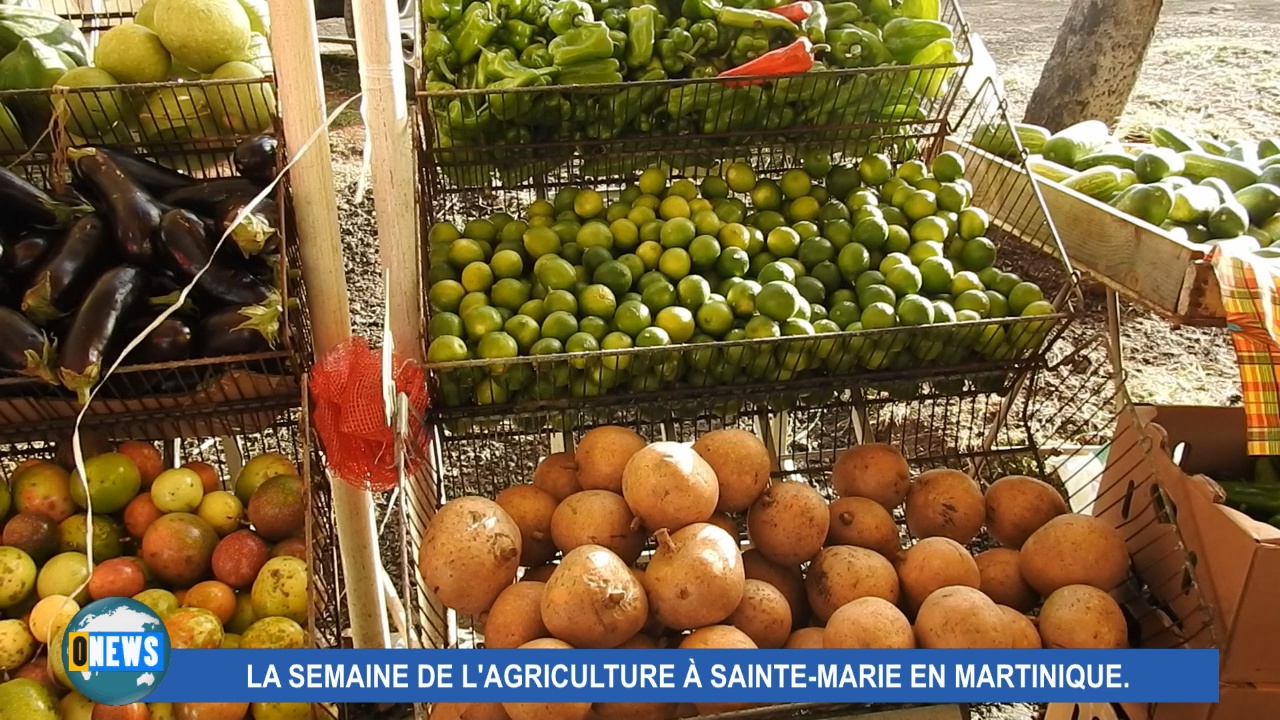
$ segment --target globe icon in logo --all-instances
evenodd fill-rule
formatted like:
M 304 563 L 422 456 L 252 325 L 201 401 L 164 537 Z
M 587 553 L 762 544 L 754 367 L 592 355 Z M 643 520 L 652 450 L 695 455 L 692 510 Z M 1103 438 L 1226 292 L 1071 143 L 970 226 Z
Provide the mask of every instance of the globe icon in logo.
M 107 705 L 124 705 L 141 701 L 157 688 L 168 666 L 170 645 L 165 626 L 157 614 L 144 604 L 130 598 L 107 598 L 87 604 L 75 615 L 67 627 L 61 649 L 63 662 L 72 685 L 88 699 Z M 137 636 L 114 636 L 115 633 L 155 633 L 159 635 L 157 646 L 154 636 L 148 643 Z M 158 668 L 148 669 L 138 667 L 139 658 L 144 664 L 147 658 L 158 659 Z M 87 633 L 89 642 L 76 649 L 71 648 L 73 642 L 83 642 L 85 638 L 76 638 L 76 633 Z M 121 669 L 100 669 L 103 662 L 121 667 Z M 78 669 L 86 658 L 91 667 L 87 670 Z

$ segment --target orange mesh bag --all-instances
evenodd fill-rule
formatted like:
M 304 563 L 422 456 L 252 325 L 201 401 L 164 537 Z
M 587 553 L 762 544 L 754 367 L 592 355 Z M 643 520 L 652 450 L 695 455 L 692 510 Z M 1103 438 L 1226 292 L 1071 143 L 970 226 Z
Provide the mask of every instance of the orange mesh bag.
M 329 351 L 314 367 L 309 385 L 314 402 L 313 421 L 326 453 L 327 464 L 334 475 L 354 487 L 376 491 L 387 491 L 396 487 L 398 480 L 395 462 L 395 439 L 393 429 L 387 425 L 382 388 L 382 352 L 370 348 L 364 338 L 353 337 Z M 418 363 L 394 355 L 392 361 L 396 389 L 410 398 L 410 423 L 416 423 L 429 405 L 425 373 Z

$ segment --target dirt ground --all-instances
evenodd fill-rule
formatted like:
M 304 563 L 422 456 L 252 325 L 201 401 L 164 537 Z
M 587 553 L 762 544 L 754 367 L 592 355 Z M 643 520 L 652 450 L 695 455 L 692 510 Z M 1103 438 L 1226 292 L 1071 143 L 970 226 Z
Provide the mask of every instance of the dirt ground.
M 1139 132 L 1155 124 L 1171 123 L 1196 133 L 1261 138 L 1280 131 L 1280 58 L 1273 46 L 1280 29 L 1280 4 L 1272 0 L 1213 2 L 1206 0 L 1173 0 L 1167 3 L 1121 129 Z M 1140 402 L 1223 405 L 1239 403 L 1239 380 L 1228 336 L 1223 330 L 1172 327 L 1146 311 L 1128 306 L 1123 309 L 1123 335 L 1129 391 Z M 969 0 L 961 4 L 971 28 L 982 37 L 999 66 L 1014 112 L 1019 116 L 1036 84 L 1070 0 Z M 350 293 L 356 331 L 375 341 L 379 337 L 381 290 L 372 198 L 354 199 L 364 135 L 357 112 L 347 112 L 332 135 Z M 324 62 L 331 103 L 351 95 L 360 82 L 351 50 L 329 45 Z M 1082 336 L 1098 331 L 1105 322 L 1100 293 L 1091 293 L 1086 315 L 1074 332 Z M 1028 720 L 1036 715 L 1034 708 L 1014 705 L 979 708 L 979 716 L 993 720 Z M 1095 350 L 1090 362 L 1105 365 L 1102 350 Z M 340 30 L 322 27 L 321 34 L 341 34 Z

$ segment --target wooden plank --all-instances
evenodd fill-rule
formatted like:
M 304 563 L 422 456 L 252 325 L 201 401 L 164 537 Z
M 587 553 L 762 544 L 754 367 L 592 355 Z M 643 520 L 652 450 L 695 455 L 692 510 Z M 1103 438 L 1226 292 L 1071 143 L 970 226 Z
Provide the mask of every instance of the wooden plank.
M 1176 323 L 1202 325 L 1223 325 L 1224 317 L 1219 288 L 1211 267 L 1204 260 L 1208 248 L 1173 237 L 1158 227 L 1121 213 L 1109 206 L 1051 182 L 1036 179 L 1070 263 L 1123 296 L 1153 310 Z M 1012 163 L 950 137 L 943 144 L 965 156 L 974 190 L 973 204 L 989 211 L 997 227 L 1043 250 L 1052 252 L 1056 245 L 1040 211 L 1027 198 L 1035 197 L 1029 185 L 1033 180 Z

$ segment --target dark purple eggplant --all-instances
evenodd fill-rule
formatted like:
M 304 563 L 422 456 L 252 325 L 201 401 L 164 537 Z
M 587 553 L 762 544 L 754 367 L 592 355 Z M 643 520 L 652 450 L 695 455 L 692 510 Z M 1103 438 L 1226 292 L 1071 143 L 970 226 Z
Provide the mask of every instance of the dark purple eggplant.
M 105 357 L 117 339 L 118 334 L 125 330 L 130 314 L 145 301 L 147 282 L 146 272 L 136 266 L 123 265 L 109 270 L 100 277 L 86 296 L 76 314 L 69 331 L 64 336 L 58 359 L 59 377 L 64 386 L 77 394 L 81 404 L 87 403 L 92 388 L 99 382 Z
M 278 143 L 276 137 L 269 135 L 261 135 L 240 143 L 234 150 L 233 161 L 239 175 L 253 181 L 261 187 L 265 187 L 275 178 L 276 172 Z
M 207 217 L 213 216 L 222 204 L 236 200 L 248 201 L 257 195 L 261 190 L 254 182 L 245 178 L 235 177 L 204 180 L 185 188 L 166 193 L 162 197 L 163 202 L 174 207 L 186 209 Z
M 228 228 L 232 228 L 229 237 L 245 257 L 270 253 L 279 247 L 279 214 L 277 204 L 272 199 L 265 199 L 236 224 L 237 218 L 247 204 L 243 201 L 225 202 L 216 215 L 217 220 L 216 231 L 218 237 L 227 232 Z
M 131 364 L 154 364 L 175 362 L 190 359 L 193 347 L 193 331 L 180 317 L 170 315 L 158 324 L 133 351 L 129 358 Z M 130 340 L 140 334 L 157 319 L 158 314 L 149 314 L 143 318 L 131 323 L 126 334 L 126 340 Z
M 109 255 L 109 242 L 105 221 L 97 215 L 86 215 L 73 224 L 55 251 L 51 253 L 34 275 L 23 296 L 21 305 L 23 313 L 37 323 L 43 325 L 75 308 Z
M 217 263 L 210 264 L 210 255 L 205 223 L 189 210 L 175 209 L 166 213 L 161 221 L 158 245 L 170 268 L 180 280 L 190 282 L 207 265 L 207 269 L 198 276 L 196 288 L 202 294 L 224 305 L 247 306 L 270 303 L 273 298 L 278 305 L 279 294 L 244 268 Z
M 274 348 L 279 338 L 281 312 L 279 305 L 269 307 L 257 306 L 225 308 L 205 316 L 197 328 L 198 350 L 200 357 L 218 357 L 268 352 Z
M 134 183 L 110 157 L 94 148 L 68 149 L 74 172 L 88 184 L 93 195 L 100 201 L 113 229 L 119 253 L 125 261 L 144 266 L 149 264 L 154 253 L 152 239 L 158 227 L 165 208 L 138 185 Z
M 45 192 L 18 175 L 6 168 L 0 167 L 0 207 L 4 207 L 4 212 L 0 214 L 0 221 L 15 229 L 41 228 L 56 229 L 68 226 L 80 215 L 89 212 L 91 208 L 73 206 L 58 201 Z
M 17 372 L 22 375 L 37 378 L 52 384 L 58 384 L 51 369 L 55 358 L 54 348 L 47 335 L 20 313 L 7 307 L 0 307 L 0 369 Z
M 4 274 L 20 286 L 25 286 L 26 282 L 49 254 L 50 250 L 55 244 L 54 239 L 43 231 L 23 233 L 7 248 L 2 258 Z
M 151 160 L 124 151 L 95 146 L 94 151 L 101 153 L 113 161 L 116 165 L 130 180 L 149 193 L 160 195 L 192 186 L 201 180 L 174 170 Z

